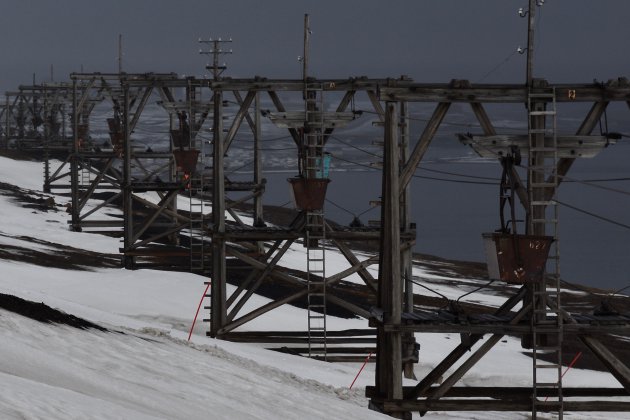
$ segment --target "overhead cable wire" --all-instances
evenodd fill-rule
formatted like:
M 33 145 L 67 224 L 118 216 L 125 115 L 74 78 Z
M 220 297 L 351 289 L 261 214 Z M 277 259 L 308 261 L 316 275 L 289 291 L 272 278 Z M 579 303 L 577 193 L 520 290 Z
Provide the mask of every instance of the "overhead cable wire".
M 457 298 L 456 302 L 459 303 L 460 300 L 464 297 L 477 292 L 488 287 L 498 280 L 496 279 L 492 279 L 492 280 L 483 285 L 478 287 L 475 289 L 464 294 Z
M 569 208 L 573 210 L 593 217 L 598 219 L 630 230 L 630 225 L 625 224 L 603 216 L 601 216 L 595 213 L 581 209 L 566 203 L 555 200 L 559 205 Z
M 407 276 L 405 276 L 405 279 L 410 282 L 429 291 L 443 298 L 447 301 L 447 304 L 451 302 L 449 298 L 433 289 L 420 283 L 416 281 L 412 278 L 410 278 Z
M 327 198 L 326 197 L 326 202 L 327 202 L 340 209 L 346 212 L 356 218 L 357 218 L 370 211 L 374 209 L 376 207 L 372 206 L 371 206 L 367 209 L 357 214 L 347 209 Z
M 429 180 L 444 182 L 459 183 L 463 184 L 484 185 L 491 185 L 495 186 L 499 184 L 498 182 L 484 182 L 478 181 L 460 180 L 431 177 L 414 174 L 412 177 L 415 178 Z M 354 165 L 364 167 L 373 170 L 381 170 L 381 168 L 376 168 L 372 166 L 368 165 L 342 158 L 334 154 L 331 154 L 334 158 Z
M 515 49 L 514 51 L 510 53 L 507 57 L 500 62 L 476 82 L 476 83 L 480 83 L 483 81 L 490 75 L 496 71 L 501 67 L 511 60 L 518 51 L 518 50 Z

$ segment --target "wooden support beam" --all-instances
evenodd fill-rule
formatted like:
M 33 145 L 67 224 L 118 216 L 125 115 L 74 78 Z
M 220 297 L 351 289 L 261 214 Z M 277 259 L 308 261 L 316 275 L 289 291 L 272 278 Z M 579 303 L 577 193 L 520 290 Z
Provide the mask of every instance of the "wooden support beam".
M 598 101 L 593 103 L 593 104 L 587 115 L 578 129 L 576 135 L 581 136 L 590 135 L 599 122 L 609 103 L 608 101 Z M 567 174 L 575 161 L 575 158 L 563 158 L 558 161 L 557 167 L 558 181 L 559 184 L 563 181 L 563 177 Z M 548 192 L 549 199 L 553 195 L 553 191 Z M 554 180 L 548 180 L 548 182 L 552 182 Z
M 284 298 L 276 300 L 257 309 L 225 325 L 217 334 L 224 334 L 274 309 L 287 303 L 291 302 L 307 295 L 308 291 L 305 284 L 299 280 L 290 276 L 283 272 L 273 269 L 269 275 L 273 277 L 277 277 L 295 284 L 304 287 L 302 290 Z M 326 287 L 336 283 L 370 264 L 377 262 L 375 257 L 373 257 L 332 276 L 326 278 Z M 259 261 L 242 253 L 231 247 L 227 249 L 228 254 L 234 256 L 260 270 L 264 270 L 267 265 L 263 262 Z
M 379 98 L 383 101 L 432 102 L 469 103 L 473 102 L 482 103 L 517 103 L 526 104 L 528 100 L 528 90 L 526 84 L 492 84 L 466 85 L 460 84 L 456 86 L 451 83 L 407 83 L 403 86 L 396 87 L 394 81 L 388 85 L 379 85 Z M 555 88 L 556 94 L 556 102 L 570 102 L 627 101 L 630 96 L 630 85 L 626 84 L 621 85 L 614 81 L 605 85 L 592 83 L 586 84 L 561 84 L 547 83 L 543 90 Z M 537 93 L 535 88 L 532 93 Z M 543 80 L 541 84 L 546 84 Z
M 461 343 L 448 355 L 430 372 L 417 384 L 409 394 L 405 394 L 405 398 L 416 398 L 426 393 L 434 383 L 435 383 L 462 357 L 468 352 L 473 345 L 483 338 L 483 334 L 475 334 L 470 336 L 469 343 Z M 508 299 L 494 314 L 498 316 L 506 314 L 520 302 L 526 294 L 526 287 L 520 287 L 518 293 Z
M 486 341 L 459 367 L 426 399 L 432 402 L 444 396 L 463 376 L 467 372 L 501 340 L 504 334 L 495 334 Z M 509 324 L 516 324 L 531 311 L 531 305 L 527 305 L 522 307 L 512 319 Z
M 108 205 L 117 199 L 121 197 L 122 193 L 121 191 L 120 191 L 115 194 L 106 200 L 100 203 L 86 213 L 85 213 L 80 216 L 80 220 L 82 221 L 88 217 L 92 214 L 104 207 Z
M 385 112 L 379 100 L 377 93 L 373 90 L 368 90 L 367 93 L 368 97 L 370 100 L 374 109 L 375 110 L 380 121 L 380 122 L 384 122 L 385 120 Z
M 130 123 L 130 132 L 134 131 L 136 126 L 150 96 L 154 88 L 150 85 L 145 88 L 140 101 L 137 105 L 133 113 L 133 117 Z
M 242 122 L 245 117 L 249 112 L 249 108 L 254 100 L 256 93 L 253 91 L 249 91 L 236 114 L 224 141 L 224 151 L 227 152 L 237 132 L 240 127 Z
M 101 182 L 107 171 L 111 168 L 113 164 L 114 159 L 112 156 L 108 161 L 105 167 L 99 172 L 97 176 L 92 182 L 90 186 L 81 199 L 78 205 L 79 213 L 83 209 L 89 198 L 91 197 L 99 183 Z
M 472 108 L 474 113 L 478 120 L 486 136 L 493 136 L 497 134 L 495 129 L 490 120 L 490 119 L 485 110 L 482 103 L 478 102 L 471 102 L 470 104 Z
M 184 223 L 175 226 L 170 229 L 162 230 L 157 234 L 151 237 L 145 239 L 141 241 L 133 243 L 129 250 L 124 250 L 126 255 L 127 254 L 133 255 L 133 252 L 130 252 L 148 244 L 155 242 L 162 238 L 167 237 L 172 234 L 180 231 L 185 228 L 190 226 L 189 223 Z
M 386 103 L 382 189 L 382 197 L 383 203 L 381 209 L 382 229 L 379 262 L 378 307 L 384 311 L 384 322 L 395 327 L 401 324 L 403 296 L 400 257 L 400 196 L 398 126 L 396 103 Z M 387 399 L 402 399 L 402 348 L 401 335 L 400 331 L 385 332 L 382 327 L 378 327 L 377 334 L 376 382 L 378 393 Z
M 423 412 L 434 411 L 482 411 L 486 412 L 499 411 L 506 412 L 531 411 L 532 407 L 531 398 L 527 400 L 499 400 L 477 399 L 458 399 L 438 401 L 430 401 L 426 400 L 414 401 L 409 400 L 395 401 L 383 401 L 382 406 L 385 412 L 393 413 L 417 411 Z M 565 412 L 626 412 L 630 411 L 630 402 L 624 401 L 563 401 L 563 411 Z M 537 412 L 558 412 L 557 404 L 551 404 L 545 405 L 541 404 L 537 406 Z
M 276 91 L 270 90 L 268 93 L 278 112 L 287 112 L 279 97 Z M 289 128 L 289 132 L 297 146 L 300 147 L 301 143 L 301 138 L 297 130 L 293 128 Z M 303 89 L 303 84 L 302 87 Z
M 216 335 L 220 336 L 227 333 L 244 324 L 266 313 L 283 305 L 291 302 L 307 295 L 308 291 L 305 289 L 303 290 L 281 299 L 277 299 L 254 310 L 238 319 L 231 322 L 219 330 Z
M 168 215 L 178 220 L 185 222 L 190 222 L 190 218 L 180 214 L 170 209 L 163 209 L 163 213 Z M 132 195 L 132 199 L 148 207 L 154 208 L 158 208 L 158 204 L 149 201 L 137 195 Z
M 356 92 L 353 90 L 346 92 L 343 97 L 336 109 L 336 112 L 339 113 L 346 111 L 347 108 L 350 103 Z M 323 135 L 323 143 L 326 144 L 330 136 L 334 132 L 334 128 L 325 128 Z
M 359 259 L 355 256 L 352 250 L 341 241 L 337 240 L 332 240 L 333 243 L 338 249 L 350 264 L 355 265 L 360 263 Z M 378 284 L 376 279 L 365 269 L 360 269 L 357 273 L 371 290 L 376 293 Z M 327 226 L 328 230 L 331 227 Z
M 479 386 L 461 386 L 451 388 L 445 395 L 446 398 L 469 398 L 482 397 L 498 399 L 531 399 L 532 391 L 532 387 L 511 387 Z M 581 387 L 563 387 L 562 394 L 564 398 L 581 397 L 626 397 L 630 394 L 623 388 Z M 538 397 L 546 397 L 557 396 L 559 390 L 551 388 L 541 388 L 537 390 Z M 376 397 L 374 386 L 367 386 L 365 395 L 369 398 Z M 418 397 L 425 397 L 436 391 L 437 386 L 434 386 Z M 404 394 L 409 396 L 413 391 L 414 387 L 407 385 L 404 389 Z
M 229 246 L 226 251 L 228 255 L 235 257 L 244 262 L 248 264 L 254 268 L 258 270 L 265 270 L 267 267 L 267 263 L 258 260 L 237 250 L 233 246 Z M 299 280 L 282 271 L 278 271 L 275 267 L 270 271 L 273 275 L 297 286 L 304 286 L 304 284 Z
M 260 109 L 258 105 L 256 105 L 255 110 L 255 116 L 253 120 L 251 116 L 248 111 L 245 115 L 245 118 L 252 132 L 256 136 L 257 134 L 257 128 L 259 125 L 255 121 L 259 120 L 260 116 L 259 111 Z M 239 106 L 243 105 L 244 101 L 239 91 L 233 91 L 233 94 Z M 255 92 L 253 97 L 259 97 L 259 92 Z
M 265 269 L 260 274 L 258 278 L 251 287 L 248 288 L 244 295 L 234 306 L 227 316 L 227 321 L 232 321 L 238 313 L 260 286 L 265 279 L 274 271 L 278 263 L 293 243 L 293 240 L 287 240 L 283 246 L 278 251 L 271 261 L 267 263 Z
M 579 336 L 580 339 L 606 367 L 609 371 L 622 385 L 630 394 L 630 370 L 627 365 L 618 358 L 600 342 L 597 338 L 590 336 Z
M 253 269 L 248 276 L 245 281 L 242 282 L 227 300 L 227 307 L 229 308 L 234 302 L 242 292 L 242 291 L 250 287 L 251 282 L 255 280 L 257 275 L 260 270 L 256 269 Z M 273 254 L 279 247 L 282 244 L 283 240 L 277 240 L 266 252 L 260 262 L 266 262 Z
M 361 307 L 342 299 L 335 295 L 328 293 L 326 297 L 328 303 L 334 304 L 339 306 L 353 313 L 366 319 L 368 319 L 372 316 L 369 311 Z
M 132 244 L 136 242 L 142 235 L 151 225 L 163 212 L 172 201 L 176 198 L 178 194 L 178 190 L 173 190 L 168 192 L 166 196 L 162 199 L 158 205 L 156 210 L 150 217 L 146 219 L 144 223 L 135 233 L 132 238 Z
M 413 176 L 418 165 L 421 161 L 450 106 L 450 102 L 441 102 L 436 107 L 431 117 L 427 123 L 423 132 L 408 160 L 401 172 L 399 188 L 401 194 L 406 187 L 407 187 Z

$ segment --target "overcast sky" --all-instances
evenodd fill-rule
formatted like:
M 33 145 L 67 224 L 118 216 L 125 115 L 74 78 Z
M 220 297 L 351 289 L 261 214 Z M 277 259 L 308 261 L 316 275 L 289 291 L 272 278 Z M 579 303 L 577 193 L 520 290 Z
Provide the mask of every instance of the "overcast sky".
M 170 72 L 201 76 L 207 58 L 199 55 L 198 37 L 232 37 L 234 54 L 224 58 L 229 67 L 226 75 L 237 77 L 265 76 L 271 78 L 300 77 L 300 68 L 297 57 L 302 54 L 303 14 L 310 13 L 312 34 L 311 52 L 312 74 L 318 77 L 346 78 L 351 76 L 396 77 L 405 73 L 419 82 L 446 82 L 453 78 L 490 82 L 521 82 L 524 78 L 525 55 L 513 53 L 517 47 L 526 45 L 527 20 L 518 16 L 518 7 L 527 8 L 527 0 L 405 0 L 391 1 L 359 0 L 316 1 L 292 0 L 177 0 L 55 0 L 3 0 L 0 18 L 0 91 L 31 83 L 34 72 L 38 82 L 50 80 L 50 65 L 54 66 L 55 81 L 67 80 L 71 71 L 117 72 L 117 34 L 123 34 L 124 70 L 130 72 Z M 535 75 L 559 82 L 588 82 L 630 75 L 630 57 L 628 45 L 630 38 L 630 0 L 548 0 L 537 9 L 539 20 Z M 493 73 L 486 74 L 503 62 Z

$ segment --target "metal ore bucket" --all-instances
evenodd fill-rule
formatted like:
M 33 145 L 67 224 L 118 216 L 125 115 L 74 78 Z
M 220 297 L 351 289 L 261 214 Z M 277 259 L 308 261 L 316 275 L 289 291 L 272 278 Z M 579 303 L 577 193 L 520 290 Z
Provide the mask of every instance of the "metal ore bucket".
M 287 179 L 292 187 L 293 195 L 296 207 L 301 210 L 308 211 L 319 210 L 323 208 L 328 184 L 331 179 L 321 178 L 311 178 L 295 177 Z
M 493 279 L 499 279 L 509 283 L 517 284 L 532 283 L 542 281 L 553 237 L 547 236 L 524 235 L 496 232 L 483 234 L 484 245 L 489 275 Z
M 173 144 L 174 147 L 178 148 L 189 147 L 190 145 L 190 140 L 188 135 L 184 137 L 184 133 L 180 129 L 176 129 L 174 130 L 170 130 L 170 133 Z
M 186 173 L 191 174 L 195 172 L 199 154 L 199 150 L 192 149 L 190 150 L 175 150 L 172 152 L 174 156 L 176 165 L 178 171 Z

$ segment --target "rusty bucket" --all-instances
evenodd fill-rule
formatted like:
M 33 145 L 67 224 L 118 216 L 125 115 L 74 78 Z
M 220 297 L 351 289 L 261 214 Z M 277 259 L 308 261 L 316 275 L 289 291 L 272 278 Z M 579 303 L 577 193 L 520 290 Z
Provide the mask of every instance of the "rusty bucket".
M 550 236 L 516 235 L 505 233 L 483 233 L 484 244 L 489 274 L 490 278 L 503 280 L 509 283 L 520 284 L 537 282 L 542 281 L 550 248 L 554 238 Z
M 111 132 L 110 135 L 111 142 L 114 148 L 119 148 L 123 145 L 124 141 L 124 134 L 120 132 Z
M 110 133 L 116 133 L 122 131 L 122 127 L 119 127 L 121 126 L 115 122 L 117 121 L 113 118 L 107 118 L 107 121 Z
M 82 140 L 84 141 L 88 139 L 89 126 L 86 124 L 78 124 L 77 127 L 77 138 Z
M 190 150 L 175 150 L 172 152 L 174 156 L 176 165 L 178 171 L 190 174 L 194 173 L 196 168 L 197 163 L 199 154 L 199 150 L 192 149 Z
M 315 178 L 309 179 L 301 177 L 288 178 L 288 181 L 291 184 L 296 207 L 301 210 L 308 211 L 319 210 L 323 208 L 328 184 L 331 179 L 325 179 Z
M 184 136 L 184 134 L 181 130 L 177 129 L 175 130 L 170 130 L 171 140 L 172 138 L 173 146 L 176 148 L 180 148 L 189 147 L 190 145 L 190 140 L 188 136 Z

